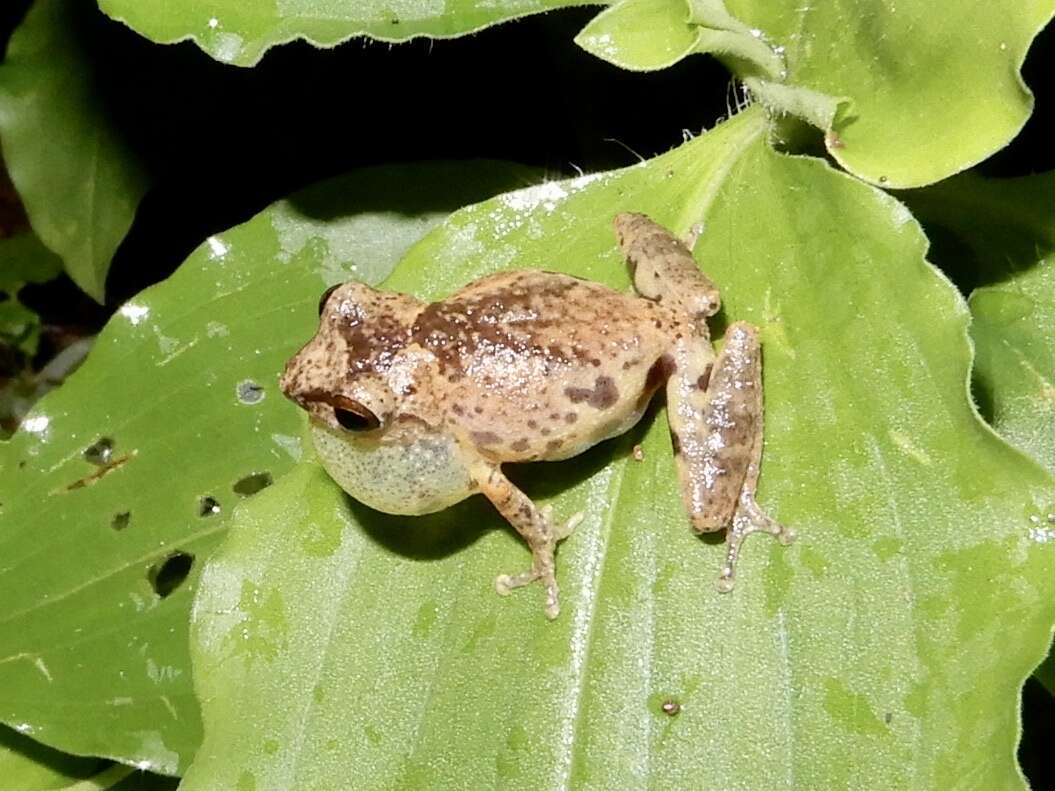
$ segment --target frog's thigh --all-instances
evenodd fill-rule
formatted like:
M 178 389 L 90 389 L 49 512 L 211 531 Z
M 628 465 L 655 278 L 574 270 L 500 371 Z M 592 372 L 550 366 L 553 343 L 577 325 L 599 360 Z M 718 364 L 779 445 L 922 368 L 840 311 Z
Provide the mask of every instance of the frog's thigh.
M 760 354 L 756 330 L 748 324 L 738 322 L 729 328 L 722 351 L 715 360 L 709 345 L 700 339 L 692 339 L 679 348 L 676 356 L 678 367 L 667 383 L 668 411 L 675 459 L 685 504 L 694 530 L 701 533 L 719 530 L 729 524 L 732 519 L 752 461 L 756 461 L 762 444 L 754 442 L 762 434 L 762 406 L 760 386 Z
M 708 381 L 690 382 L 694 367 L 687 366 L 687 375 L 675 380 L 681 372 L 676 372 L 668 383 L 669 412 L 677 466 L 687 509 L 694 529 L 699 532 L 712 532 L 728 525 L 726 562 L 719 581 L 721 590 L 731 590 L 741 543 L 752 532 L 769 532 L 786 544 L 793 539 L 793 534 L 762 511 L 754 499 L 763 445 L 763 406 L 761 386 L 761 353 L 756 329 L 750 324 L 738 322 L 728 327 L 722 352 L 718 355 Z M 692 355 L 686 351 L 685 356 L 691 361 Z
M 559 614 L 559 592 L 555 576 L 555 545 L 570 532 L 581 518 L 581 515 L 574 516 L 561 530 L 553 526 L 548 509 L 540 509 L 502 473 L 498 465 L 482 461 L 473 466 L 473 475 L 483 493 L 501 514 L 517 531 L 529 546 L 533 557 L 531 570 L 515 576 L 501 575 L 496 579 L 496 587 L 499 593 L 506 594 L 515 588 L 526 585 L 536 580 L 541 580 L 546 590 L 546 614 L 551 620 Z

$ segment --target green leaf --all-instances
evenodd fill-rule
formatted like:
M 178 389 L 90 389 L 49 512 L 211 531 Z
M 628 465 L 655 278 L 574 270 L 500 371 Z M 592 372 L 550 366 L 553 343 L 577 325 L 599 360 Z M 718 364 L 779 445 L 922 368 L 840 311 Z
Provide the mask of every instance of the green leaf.
M 312 331 L 318 297 L 326 285 L 352 277 L 378 283 L 411 244 L 457 206 L 527 180 L 528 171 L 518 166 L 482 162 L 377 168 L 332 180 L 274 205 L 244 225 L 208 239 L 172 277 L 123 306 L 100 335 L 88 360 L 62 387 L 39 401 L 10 442 L 0 446 L 0 685 L 0 721 L 20 726 L 37 740 L 73 753 L 101 755 L 171 774 L 189 761 L 200 741 L 200 720 L 192 691 L 186 632 L 192 591 L 201 567 L 226 527 L 229 514 L 246 490 L 238 481 L 259 485 L 288 471 L 301 454 L 300 417 L 282 398 L 275 383 L 285 361 Z
M 749 319 L 762 329 L 768 413 L 760 501 L 801 535 L 790 549 L 756 538 L 746 547 L 736 592 L 720 596 L 715 585 L 724 549 L 692 537 L 679 499 L 665 419 L 655 412 L 637 430 L 564 463 L 527 465 L 513 474 L 531 496 L 564 517 L 581 510 L 586 519 L 563 545 L 557 561 L 564 605 L 558 621 L 546 621 L 537 587 L 501 599 L 493 591 L 494 576 L 527 566 L 528 552 L 480 497 L 428 518 L 386 517 L 349 500 L 308 460 L 268 492 L 238 509 L 228 541 L 206 566 L 194 605 L 194 682 L 203 702 L 206 737 L 183 788 L 339 788 L 353 777 L 358 788 L 733 788 L 954 787 L 966 777 L 978 788 L 1022 788 L 1014 758 L 1020 686 L 1046 647 L 1054 617 L 1055 549 L 1030 539 L 1031 518 L 1055 505 L 1055 481 L 981 424 L 966 395 L 970 358 L 964 301 L 923 259 L 925 240 L 903 204 L 818 162 L 776 154 L 766 145 L 764 115 L 754 109 L 658 159 L 622 171 L 535 187 L 461 210 L 412 249 L 386 285 L 432 299 L 499 268 L 542 266 L 626 289 L 629 283 L 609 226 L 618 210 L 645 211 L 680 234 L 704 221 L 696 256 L 724 290 L 724 320 Z
M 106 763 L 95 758 L 86 758 L 68 755 L 44 746 L 10 728 L 0 728 L 0 775 L 4 780 L 5 787 L 25 791 L 49 791 L 53 789 L 63 789 L 79 780 L 97 775 Z
M 852 3 L 776 3 L 766 0 L 621 0 L 588 24 L 576 41 L 588 51 L 623 68 L 643 70 L 665 67 L 694 52 L 713 52 L 729 65 L 762 103 L 779 112 L 797 115 L 825 131 L 828 151 L 848 171 L 871 182 L 891 187 L 913 187 L 936 182 L 981 161 L 1013 139 L 1033 110 L 1033 97 L 1019 75 L 1031 41 L 1055 13 L 1053 0 L 1003 0 L 981 4 L 962 0 L 936 5 L 926 0 L 901 0 L 895 4 L 877 0 Z
M 935 255 L 940 257 L 940 263 L 968 290 L 976 286 L 997 283 L 1019 272 L 1033 267 L 1055 247 L 1055 217 L 1051 208 L 1055 203 L 1055 172 L 1046 174 L 1008 179 L 986 179 L 970 172 L 921 190 L 907 191 L 900 196 L 921 220 L 935 243 Z
M 749 72 L 763 74 L 775 80 L 784 66 L 780 54 L 764 42 L 758 33 L 729 14 L 720 0 L 698 0 L 689 7 L 684 0 L 622 0 L 601 13 L 584 28 L 576 38 L 576 43 L 589 52 L 620 67 L 639 72 L 667 68 L 692 53 L 711 53 L 739 63 Z
M 1055 249 L 1055 172 L 1015 179 L 991 180 L 968 174 L 905 196 L 936 238 L 936 259 L 969 285 L 981 285 L 969 296 L 973 319 L 971 334 L 976 347 L 975 394 L 990 423 L 1001 435 L 1055 473 Z
M 39 338 L 40 324 L 39 316 L 20 302 L 18 292 L 26 283 L 42 283 L 55 277 L 62 272 L 62 261 L 43 245 L 35 234 L 28 232 L 0 240 L 0 343 L 16 348 L 29 358 L 36 353 Z
M 98 0 L 102 11 L 155 42 L 170 43 L 190 39 L 214 59 L 239 66 L 254 66 L 269 48 L 301 38 L 316 46 L 331 47 L 360 35 L 387 42 L 402 42 L 416 37 L 451 38 L 477 31 L 497 23 L 562 7 L 589 4 L 593 0 L 452 0 L 438 4 L 429 0 L 367 0 L 354 3 L 337 4 L 323 0 L 241 0 L 218 3 L 213 0 Z
M 61 257 L 72 280 L 95 300 L 103 302 L 106 275 L 115 250 L 127 232 L 146 187 L 144 171 L 117 132 L 97 90 L 91 64 L 91 56 L 77 32 L 84 20 L 76 0 L 36 0 L 9 42 L 5 61 L 0 66 L 0 142 L 8 169 L 28 214 L 34 231 L 47 246 Z
M 1014 179 L 988 180 L 969 174 L 906 196 L 937 238 L 937 258 L 970 283 L 992 283 L 973 290 L 969 302 L 973 318 L 971 333 L 976 349 L 974 380 L 976 398 L 992 426 L 1006 439 L 1055 473 L 1055 252 L 1055 173 Z M 1033 515 L 1031 531 L 1037 541 L 1055 541 L 1055 512 Z M 1055 659 L 1049 657 L 1035 675 L 1050 691 L 1055 692 Z

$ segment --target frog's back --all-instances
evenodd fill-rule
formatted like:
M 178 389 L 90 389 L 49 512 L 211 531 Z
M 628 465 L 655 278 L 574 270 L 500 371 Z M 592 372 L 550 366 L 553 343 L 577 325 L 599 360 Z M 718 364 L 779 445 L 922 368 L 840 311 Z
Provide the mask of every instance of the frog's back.
M 412 327 L 413 340 L 434 354 L 438 365 L 437 388 L 445 395 L 450 416 L 481 450 L 502 461 L 567 458 L 607 437 L 623 432 L 636 422 L 651 395 L 669 373 L 669 341 L 680 328 L 677 318 L 660 304 L 567 275 L 536 271 L 503 272 L 470 284 L 446 300 L 425 307 Z

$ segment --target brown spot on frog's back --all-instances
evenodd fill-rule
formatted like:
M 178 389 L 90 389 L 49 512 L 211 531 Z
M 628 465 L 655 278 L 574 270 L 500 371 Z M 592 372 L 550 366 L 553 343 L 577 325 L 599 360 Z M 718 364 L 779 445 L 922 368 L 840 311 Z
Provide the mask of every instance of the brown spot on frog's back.
M 572 403 L 586 403 L 593 408 L 601 410 L 609 408 L 615 404 L 620 396 L 613 378 L 605 375 L 597 377 L 593 388 L 571 387 L 565 387 L 564 393 Z
M 594 393 L 589 402 L 590 405 L 598 409 L 607 409 L 614 405 L 618 399 L 619 393 L 614 380 L 608 376 L 600 376 L 595 381 Z
M 472 440 L 478 445 L 482 446 L 493 445 L 500 442 L 500 438 L 496 433 L 489 431 L 472 431 L 471 436 Z
M 513 451 L 520 452 L 527 450 L 530 444 L 528 439 L 525 437 L 523 437 L 510 444 L 510 447 Z

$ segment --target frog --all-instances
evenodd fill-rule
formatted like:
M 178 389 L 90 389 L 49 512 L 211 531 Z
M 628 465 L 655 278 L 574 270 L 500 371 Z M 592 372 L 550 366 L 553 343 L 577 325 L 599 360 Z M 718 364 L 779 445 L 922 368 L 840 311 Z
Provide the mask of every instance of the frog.
M 643 213 L 621 212 L 613 220 L 616 243 L 629 269 L 634 291 L 625 293 L 579 277 L 537 269 L 507 269 L 476 280 L 434 303 L 353 281 L 332 286 L 320 296 L 318 332 L 288 361 L 279 381 L 283 394 L 307 412 L 316 455 L 331 478 L 356 501 L 387 514 L 415 516 L 439 511 L 481 493 L 525 542 L 533 560 L 526 572 L 499 575 L 493 584 L 500 595 L 539 581 L 545 593 L 544 615 L 556 619 L 560 609 L 555 550 L 582 519 L 581 513 L 559 521 L 550 506 L 541 507 L 505 475 L 503 464 L 566 460 L 637 425 L 657 391 L 665 390 L 673 460 L 689 527 L 699 535 L 727 529 L 725 559 L 718 576 L 718 591 L 732 591 L 740 548 L 748 534 L 766 532 L 787 545 L 796 534 L 763 510 L 755 498 L 764 443 L 760 331 L 745 320 L 728 325 L 719 351 L 712 342 L 707 321 L 721 308 L 719 289 L 693 258 L 694 238 L 682 239 Z

